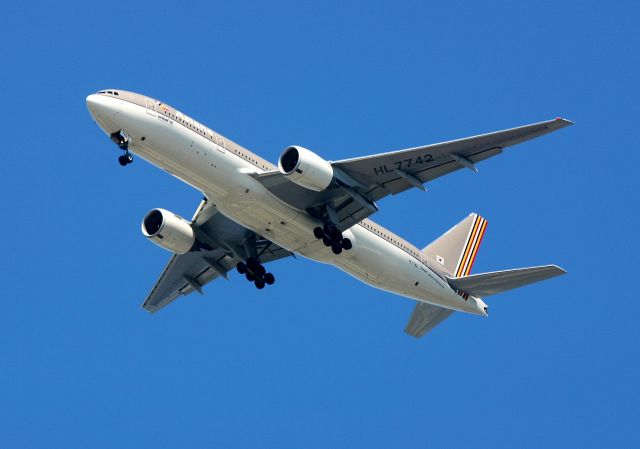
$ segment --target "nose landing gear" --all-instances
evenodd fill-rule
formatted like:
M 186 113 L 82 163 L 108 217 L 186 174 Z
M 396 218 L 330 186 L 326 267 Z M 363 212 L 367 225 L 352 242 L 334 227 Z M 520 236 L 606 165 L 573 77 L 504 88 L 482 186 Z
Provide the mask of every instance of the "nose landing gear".
M 265 267 L 256 259 L 251 257 L 245 262 L 238 262 L 236 267 L 239 274 L 244 274 L 247 280 L 254 283 L 257 289 L 263 289 L 267 285 L 272 285 L 275 281 L 275 276 L 271 273 L 267 273 Z
M 325 223 L 322 227 L 315 227 L 313 231 L 316 238 L 323 241 L 324 246 L 331 247 L 334 254 L 339 255 L 344 250 L 346 251 L 352 249 L 352 243 L 349 238 L 344 238 L 342 233 L 333 225 L 329 223 Z
M 127 151 L 126 150 L 125 154 L 118 157 L 118 161 L 121 166 L 125 166 L 133 162 L 133 156 Z
M 124 151 L 124 155 L 121 155 L 118 159 L 118 161 L 121 166 L 125 166 L 133 162 L 133 157 L 129 151 L 129 144 L 130 140 L 128 135 L 122 129 L 111 134 L 110 138 L 120 149 Z

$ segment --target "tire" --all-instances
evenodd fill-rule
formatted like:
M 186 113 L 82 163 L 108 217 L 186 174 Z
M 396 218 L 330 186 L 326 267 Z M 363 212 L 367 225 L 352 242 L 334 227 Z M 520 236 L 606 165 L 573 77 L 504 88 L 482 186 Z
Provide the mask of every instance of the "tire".
M 125 157 L 127 161 L 127 163 L 132 163 L 133 161 L 133 156 L 130 154 L 126 154 Z
M 275 278 L 273 274 L 271 273 L 268 273 L 264 274 L 263 278 L 266 284 L 271 285 L 273 285 L 275 281 Z
M 344 250 L 348 250 L 352 249 L 352 243 L 349 238 L 345 238 L 341 240 L 341 245 Z
M 125 166 L 129 163 L 126 157 L 127 156 L 122 155 L 118 157 L 118 161 L 120 165 L 124 167 Z
M 314 235 L 317 239 L 322 239 L 322 238 L 324 235 L 323 229 L 319 227 L 315 227 L 313 231 Z
M 244 274 L 247 272 L 246 268 L 247 268 L 245 263 L 241 261 L 242 262 L 238 262 L 236 267 L 239 274 Z
M 249 282 L 253 282 L 256 278 L 255 277 L 252 273 L 246 272 L 245 276 L 246 278 Z
M 255 281 L 254 283 L 257 289 L 263 289 L 265 286 L 265 282 L 259 279 L 255 279 Z
M 258 264 L 253 270 L 257 275 L 261 276 L 265 274 L 266 270 L 262 264 Z
M 322 242 L 323 240 L 324 245 L 328 247 L 332 245 L 332 243 L 331 239 L 327 236 L 326 235 L 322 237 Z
M 338 255 L 341 254 L 342 250 L 342 247 L 336 244 L 333 244 L 332 246 L 332 250 L 334 254 Z

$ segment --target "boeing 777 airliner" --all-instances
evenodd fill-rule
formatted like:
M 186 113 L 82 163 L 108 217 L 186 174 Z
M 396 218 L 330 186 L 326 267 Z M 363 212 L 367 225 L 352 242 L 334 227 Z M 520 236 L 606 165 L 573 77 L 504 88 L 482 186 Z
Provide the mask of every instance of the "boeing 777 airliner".
M 405 330 L 410 336 L 421 337 L 455 311 L 488 316 L 488 306 L 481 298 L 565 273 L 560 267 L 550 265 L 477 274 L 469 274 L 488 223 L 482 216 L 472 213 L 431 244 L 420 249 L 369 219 L 378 209 L 381 198 L 414 188 L 425 190 L 424 183 L 459 169 L 477 170 L 476 163 L 501 153 L 505 148 L 568 126 L 573 122 L 561 118 L 468 138 L 385 153 L 331 162 L 302 146 L 290 146 L 283 151 L 276 166 L 168 105 L 151 97 L 123 90 L 109 89 L 89 95 L 86 100 L 91 116 L 122 152 L 118 162 L 123 166 L 130 164 L 135 154 L 182 180 L 202 193 L 203 199 L 190 221 L 164 209 L 153 209 L 143 218 L 141 228 L 145 237 L 173 254 L 165 268 L 143 304 L 143 308 L 153 313 L 180 296 L 196 291 L 202 293 L 203 285 L 235 269 L 260 290 L 276 281 L 265 265 L 272 261 L 295 254 L 335 266 L 371 286 L 416 300 L 417 304 Z

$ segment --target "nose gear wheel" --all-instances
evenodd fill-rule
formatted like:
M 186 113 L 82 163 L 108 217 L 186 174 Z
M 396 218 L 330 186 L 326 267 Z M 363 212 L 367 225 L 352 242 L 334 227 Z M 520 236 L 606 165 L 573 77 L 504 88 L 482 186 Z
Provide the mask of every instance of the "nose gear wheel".
M 123 167 L 133 162 L 133 157 L 129 151 L 129 146 L 130 140 L 128 135 L 122 130 L 120 130 L 115 132 L 110 135 L 111 140 L 122 150 L 124 151 L 124 154 L 119 157 L 118 160 L 119 164 Z

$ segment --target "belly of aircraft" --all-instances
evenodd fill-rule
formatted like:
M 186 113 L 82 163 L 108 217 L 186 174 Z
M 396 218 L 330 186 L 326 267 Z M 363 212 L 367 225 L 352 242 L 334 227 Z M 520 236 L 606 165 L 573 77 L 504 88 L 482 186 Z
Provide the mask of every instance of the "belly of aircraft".
M 130 133 L 147 136 L 144 145 L 138 142 L 131 150 L 204 193 L 224 215 L 284 248 L 308 258 L 332 265 L 374 287 L 412 298 L 435 303 L 448 307 L 458 307 L 459 298 L 449 289 L 438 285 L 428 278 L 428 273 L 420 268 L 420 263 L 401 249 L 357 225 L 347 231 L 354 244 L 352 249 L 336 255 L 313 235 L 313 228 L 321 223 L 303 211 L 298 211 L 274 197 L 259 183 L 246 172 L 257 170 L 230 152 L 221 151 L 212 143 L 178 127 L 155 122 L 149 117 L 139 116 L 137 129 Z

